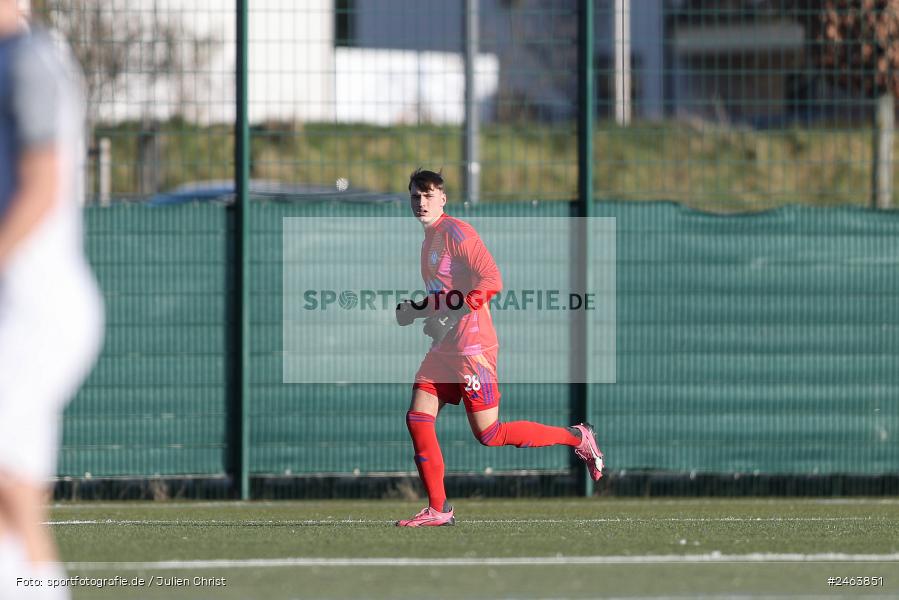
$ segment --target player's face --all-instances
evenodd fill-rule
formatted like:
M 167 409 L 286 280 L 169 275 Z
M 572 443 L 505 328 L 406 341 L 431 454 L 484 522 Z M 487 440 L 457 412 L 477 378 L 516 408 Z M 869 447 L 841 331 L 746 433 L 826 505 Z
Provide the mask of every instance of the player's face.
M 413 214 L 419 222 L 425 225 L 432 223 L 442 216 L 443 212 L 443 208 L 446 202 L 446 196 L 444 192 L 438 189 L 434 188 L 427 190 L 422 190 L 413 185 L 410 192 L 410 206 Z

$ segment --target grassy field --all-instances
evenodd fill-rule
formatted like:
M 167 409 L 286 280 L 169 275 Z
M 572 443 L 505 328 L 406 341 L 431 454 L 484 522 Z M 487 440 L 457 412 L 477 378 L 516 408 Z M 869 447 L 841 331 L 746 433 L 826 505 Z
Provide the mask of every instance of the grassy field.
M 871 131 L 859 127 L 795 128 L 760 130 L 702 122 L 635 123 L 626 129 L 604 121 L 597 124 L 595 136 L 595 192 L 597 199 L 624 200 L 672 200 L 697 209 L 718 212 L 757 211 L 795 203 L 825 206 L 868 203 L 871 183 Z M 404 193 L 409 171 L 420 165 L 445 169 L 451 201 L 458 198 L 462 183 L 462 132 L 460 127 L 419 126 L 378 127 L 369 125 L 302 123 L 274 123 L 252 129 L 252 177 L 296 183 L 333 185 L 337 178 L 348 178 L 352 190 Z M 481 182 L 484 201 L 567 200 L 576 196 L 577 176 L 576 136 L 573 124 L 485 124 L 481 140 Z M 158 170 L 160 188 L 167 189 L 187 181 L 230 178 L 234 139 L 228 127 L 202 127 L 174 120 L 159 127 L 160 160 Z M 139 123 L 100 128 L 96 135 L 112 139 L 113 196 L 127 196 L 137 193 Z
M 414 530 L 394 528 L 392 520 L 415 513 L 419 505 L 392 501 L 324 501 L 320 502 L 61 504 L 53 508 L 52 523 L 71 576 L 144 578 L 144 587 L 75 587 L 75 599 L 142 598 L 546 598 L 743 596 L 831 598 L 865 596 L 899 597 L 899 502 L 892 500 L 546 500 L 461 500 L 456 503 L 457 526 Z M 828 577 L 883 577 L 882 586 L 829 586 Z M 224 578 L 225 586 L 201 585 L 194 577 Z M 176 587 L 176 577 L 190 584 Z

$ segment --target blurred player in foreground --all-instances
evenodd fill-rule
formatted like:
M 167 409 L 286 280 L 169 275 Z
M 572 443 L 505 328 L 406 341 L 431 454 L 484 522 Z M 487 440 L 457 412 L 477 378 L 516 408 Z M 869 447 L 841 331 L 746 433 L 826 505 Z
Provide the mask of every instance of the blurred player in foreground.
M 498 344 L 488 300 L 502 289 L 501 277 L 493 258 L 472 226 L 444 213 L 446 197 L 443 177 L 434 171 L 418 170 L 410 176 L 409 186 L 412 213 L 423 226 L 425 235 L 421 251 L 421 272 L 428 294 L 426 302 L 405 301 L 397 306 L 397 320 L 400 325 L 408 325 L 418 318 L 425 318 L 424 333 L 434 340 L 415 377 L 411 403 L 406 419 L 415 452 L 415 462 L 429 498 L 429 505 L 410 519 L 397 521 L 396 525 L 409 527 L 454 525 L 454 508 L 447 502 L 444 486 L 444 462 L 435 431 L 436 417 L 445 405 L 464 403 L 471 430 L 480 443 L 486 446 L 514 445 L 521 448 L 560 445 L 572 446 L 577 456 L 585 462 L 592 478 L 597 481 L 602 475 L 603 457 L 596 443 L 593 427 L 586 422 L 566 429 L 528 421 L 502 422 L 498 419 L 500 395 L 496 371 Z
M 68 598 L 67 588 L 50 588 L 46 580 L 63 576 L 52 535 L 42 523 L 47 520 L 46 503 L 49 479 L 55 474 L 61 412 L 85 378 L 98 354 L 102 335 L 102 301 L 83 255 L 80 209 L 82 195 L 84 98 L 81 75 L 74 61 L 45 31 L 29 30 L 20 18 L 16 0 L 0 0 L 0 225 L 0 598 Z M 23 586 L 21 579 L 43 580 L 42 586 Z

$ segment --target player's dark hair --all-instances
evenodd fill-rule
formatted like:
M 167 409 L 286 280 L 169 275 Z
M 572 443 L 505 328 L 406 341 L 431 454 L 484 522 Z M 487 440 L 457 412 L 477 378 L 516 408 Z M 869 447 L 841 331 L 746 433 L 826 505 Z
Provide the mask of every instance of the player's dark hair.
M 444 182 L 442 175 L 442 171 L 438 172 L 417 168 L 410 176 L 408 188 L 410 192 L 413 186 L 423 191 L 427 191 L 431 189 L 436 189 L 441 191 L 445 191 Z

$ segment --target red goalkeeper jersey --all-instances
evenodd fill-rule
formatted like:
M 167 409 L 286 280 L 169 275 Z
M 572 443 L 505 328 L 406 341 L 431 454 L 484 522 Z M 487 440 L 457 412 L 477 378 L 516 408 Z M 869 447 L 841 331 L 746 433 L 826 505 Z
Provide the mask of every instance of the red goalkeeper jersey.
M 437 310 L 445 310 L 448 302 L 452 306 L 458 306 L 463 296 L 471 311 L 463 316 L 459 324 L 437 345 L 430 349 L 434 352 L 461 355 L 475 355 L 496 347 L 498 343 L 489 306 L 489 299 L 503 288 L 499 270 L 492 256 L 473 227 L 465 222 L 444 214 L 436 222 L 425 228 L 425 236 L 421 251 L 421 271 L 426 290 L 430 295 L 431 303 L 436 301 Z

